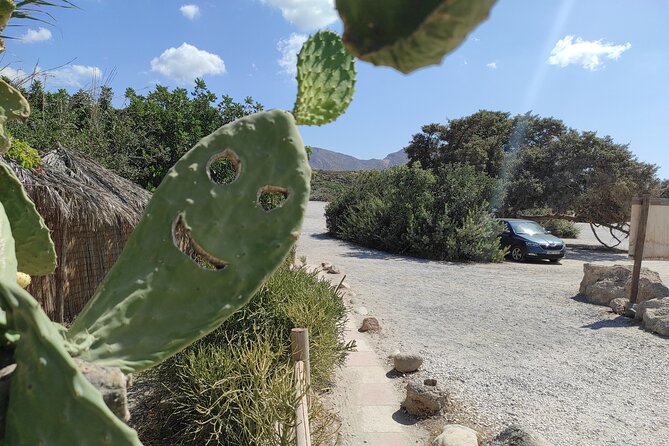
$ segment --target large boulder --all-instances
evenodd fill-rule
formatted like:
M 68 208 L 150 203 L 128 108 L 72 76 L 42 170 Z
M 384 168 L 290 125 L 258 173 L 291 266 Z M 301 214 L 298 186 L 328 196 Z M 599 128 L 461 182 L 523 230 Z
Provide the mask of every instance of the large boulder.
M 478 441 L 477 432 L 474 430 L 465 426 L 457 424 L 449 424 L 444 427 L 442 433 L 432 442 L 433 446 L 478 446 Z
M 637 306 L 635 318 L 641 321 L 644 328 L 649 331 L 654 332 L 663 336 L 669 336 L 669 297 L 662 297 L 649 300 L 643 302 Z
M 578 292 L 585 297 L 588 302 L 599 305 L 609 306 L 612 299 L 629 299 L 631 289 L 632 265 L 624 265 L 603 266 L 587 263 L 583 265 L 584 275 Z M 641 268 L 637 302 L 642 302 L 658 297 L 669 296 L 669 288 L 663 285 L 659 274 L 646 268 Z
M 552 446 L 545 438 L 538 434 L 518 425 L 511 425 L 494 438 L 487 446 Z
M 417 382 L 408 382 L 406 389 L 406 397 L 402 405 L 406 410 L 410 414 L 420 418 L 427 417 L 441 413 L 448 400 L 447 395 L 442 389 L 437 386 L 432 386 Z

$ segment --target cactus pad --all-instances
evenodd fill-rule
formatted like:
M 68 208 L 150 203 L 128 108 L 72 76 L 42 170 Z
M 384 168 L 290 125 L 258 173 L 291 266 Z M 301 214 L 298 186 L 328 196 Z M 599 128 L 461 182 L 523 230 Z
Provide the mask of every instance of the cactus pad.
M 30 109 L 28 101 L 23 97 L 19 91 L 1 79 L 0 80 L 0 155 L 9 149 L 11 142 L 5 130 L 5 125 L 8 120 L 17 119 L 24 120 L 28 118 L 30 114 Z
M 459 46 L 473 29 L 488 16 L 495 0 L 364 0 L 336 0 L 336 6 L 344 24 L 344 43 L 353 54 L 361 59 L 375 64 L 393 67 L 404 73 L 408 73 L 425 66 L 439 63 L 445 55 Z
M 280 264 L 297 238 L 309 195 L 310 170 L 305 151 L 291 114 L 279 109 L 250 115 L 224 126 L 203 139 L 170 170 L 152 198 L 144 214 L 116 263 L 68 332 L 69 343 L 78 348 L 81 359 L 101 365 L 118 367 L 125 372 L 142 370 L 162 361 L 219 326 L 222 321 L 246 303 L 264 281 Z M 222 157 L 228 158 L 237 170 L 237 177 L 229 184 L 217 184 L 210 175 L 209 165 Z M 281 191 L 287 198 L 280 207 L 265 212 L 258 202 L 259 195 L 268 188 Z M 199 257 L 195 260 L 177 246 L 186 243 Z
M 51 239 L 49 231 L 42 218 L 37 211 L 34 204 L 27 195 L 20 182 L 9 166 L 0 161 L 0 201 L 4 206 L 8 218 L 11 224 L 13 236 L 16 242 L 16 254 L 19 270 L 30 275 L 46 275 L 52 273 L 56 266 L 56 255 L 54 245 Z
M 20 334 L 15 351 L 16 369 L 12 376 L 5 429 L 4 445 L 33 445 L 76 446 L 80 445 L 141 446 L 136 433 L 113 415 L 104 402 L 100 393 L 81 374 L 63 346 L 63 340 L 57 330 L 32 297 L 16 285 L 0 279 L 0 302 L 8 313 L 11 328 Z
M 3 207 L 2 203 L 0 201 L 0 279 L 9 282 L 13 280 L 16 281 L 17 273 L 17 262 L 15 254 L 15 243 L 12 234 L 10 224 Z
M 331 31 L 320 31 L 312 36 L 306 41 L 298 55 L 297 70 L 298 94 L 293 113 L 298 124 L 311 125 L 321 125 L 332 121 L 345 112 L 353 97 L 356 73 L 354 59 L 345 48 L 339 35 Z
M 0 33 L 1 35 L 3 30 L 4 30 L 16 7 L 16 6 L 13 0 L 0 0 Z M 5 51 L 4 41 L 0 36 L 0 52 Z

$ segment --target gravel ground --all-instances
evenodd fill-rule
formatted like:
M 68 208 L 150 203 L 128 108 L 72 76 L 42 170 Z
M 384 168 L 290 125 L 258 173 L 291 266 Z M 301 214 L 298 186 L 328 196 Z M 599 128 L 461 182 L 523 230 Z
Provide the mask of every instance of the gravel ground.
M 375 337 L 377 351 L 382 357 L 396 348 L 419 352 L 426 358 L 423 373 L 445 384 L 483 424 L 496 431 L 513 422 L 519 422 L 543 434 L 556 446 L 640 445 L 669 445 L 669 340 L 641 330 L 627 319 L 612 314 L 607 308 L 588 304 L 575 297 L 582 275 L 583 262 L 609 264 L 629 262 L 625 255 L 573 249 L 559 265 L 544 263 L 460 264 L 430 261 L 393 255 L 349 244 L 327 237 L 323 215 L 325 203 L 311 202 L 298 248 L 298 255 L 305 255 L 310 262 L 330 261 L 341 268 L 351 286 L 370 313 L 380 319 L 383 335 Z M 669 262 L 647 262 L 643 264 L 669 278 Z

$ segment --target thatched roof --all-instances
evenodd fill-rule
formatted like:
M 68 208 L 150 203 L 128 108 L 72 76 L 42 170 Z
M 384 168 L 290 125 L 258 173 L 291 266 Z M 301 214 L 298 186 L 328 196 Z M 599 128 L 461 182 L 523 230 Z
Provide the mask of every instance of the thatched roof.
M 119 219 L 133 225 L 137 222 L 150 198 L 150 193 L 131 182 L 112 173 L 84 155 L 59 148 L 43 156 L 40 167 L 32 170 L 23 169 L 11 160 L 7 161 L 11 166 L 31 196 L 40 195 L 44 202 L 51 201 L 54 207 L 58 208 L 62 218 L 69 220 L 74 218 L 94 224 L 102 222 L 116 225 Z
M 26 170 L 10 160 L 5 160 L 14 170 L 48 226 L 55 245 L 59 265 L 53 274 L 41 277 L 34 277 L 28 291 L 36 297 L 49 317 L 58 322 L 68 322 L 76 317 L 118 257 L 134 227 L 141 217 L 151 195 L 147 191 L 105 169 L 88 157 L 59 148 L 44 156 L 38 169 Z

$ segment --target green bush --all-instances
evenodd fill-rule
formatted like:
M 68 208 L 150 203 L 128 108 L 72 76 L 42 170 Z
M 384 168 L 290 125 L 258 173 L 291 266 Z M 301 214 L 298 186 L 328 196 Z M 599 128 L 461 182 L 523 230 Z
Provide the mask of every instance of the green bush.
M 349 190 L 340 195 L 326 207 L 326 223 L 329 231 L 337 237 L 355 243 L 386 251 L 443 260 L 501 261 L 503 257 L 499 245 L 498 235 L 501 231 L 499 225 L 491 215 L 487 199 L 495 191 L 495 182 L 470 166 L 452 165 L 442 167 L 436 173 L 423 169 L 416 163 L 412 167 L 400 166 L 384 171 L 373 171 L 360 173 Z
M 580 234 L 580 230 L 575 224 L 575 223 L 567 220 L 559 219 L 551 219 L 540 222 L 544 228 L 551 232 L 555 236 L 563 238 L 569 238 L 576 239 Z
M 30 146 L 27 142 L 21 140 L 13 139 L 10 149 L 7 151 L 6 156 L 15 161 L 25 169 L 32 169 L 38 167 L 41 161 L 38 151 Z
M 154 380 L 162 384 L 160 391 L 164 406 L 156 418 L 147 420 L 153 433 L 160 432 L 161 439 L 142 438 L 146 443 L 196 445 L 294 445 L 294 411 L 296 398 L 293 383 L 293 370 L 290 358 L 290 330 L 295 327 L 309 328 L 312 387 L 318 389 L 326 384 L 335 366 L 343 363 L 347 347 L 342 343 L 345 309 L 341 298 L 328 282 L 318 280 L 301 270 L 291 271 L 285 263 L 273 275 L 247 306 L 233 315 L 217 330 L 150 372 Z M 313 434 L 314 444 L 325 444 L 331 418 L 319 407 L 317 399 L 312 398 L 312 420 L 317 429 Z

